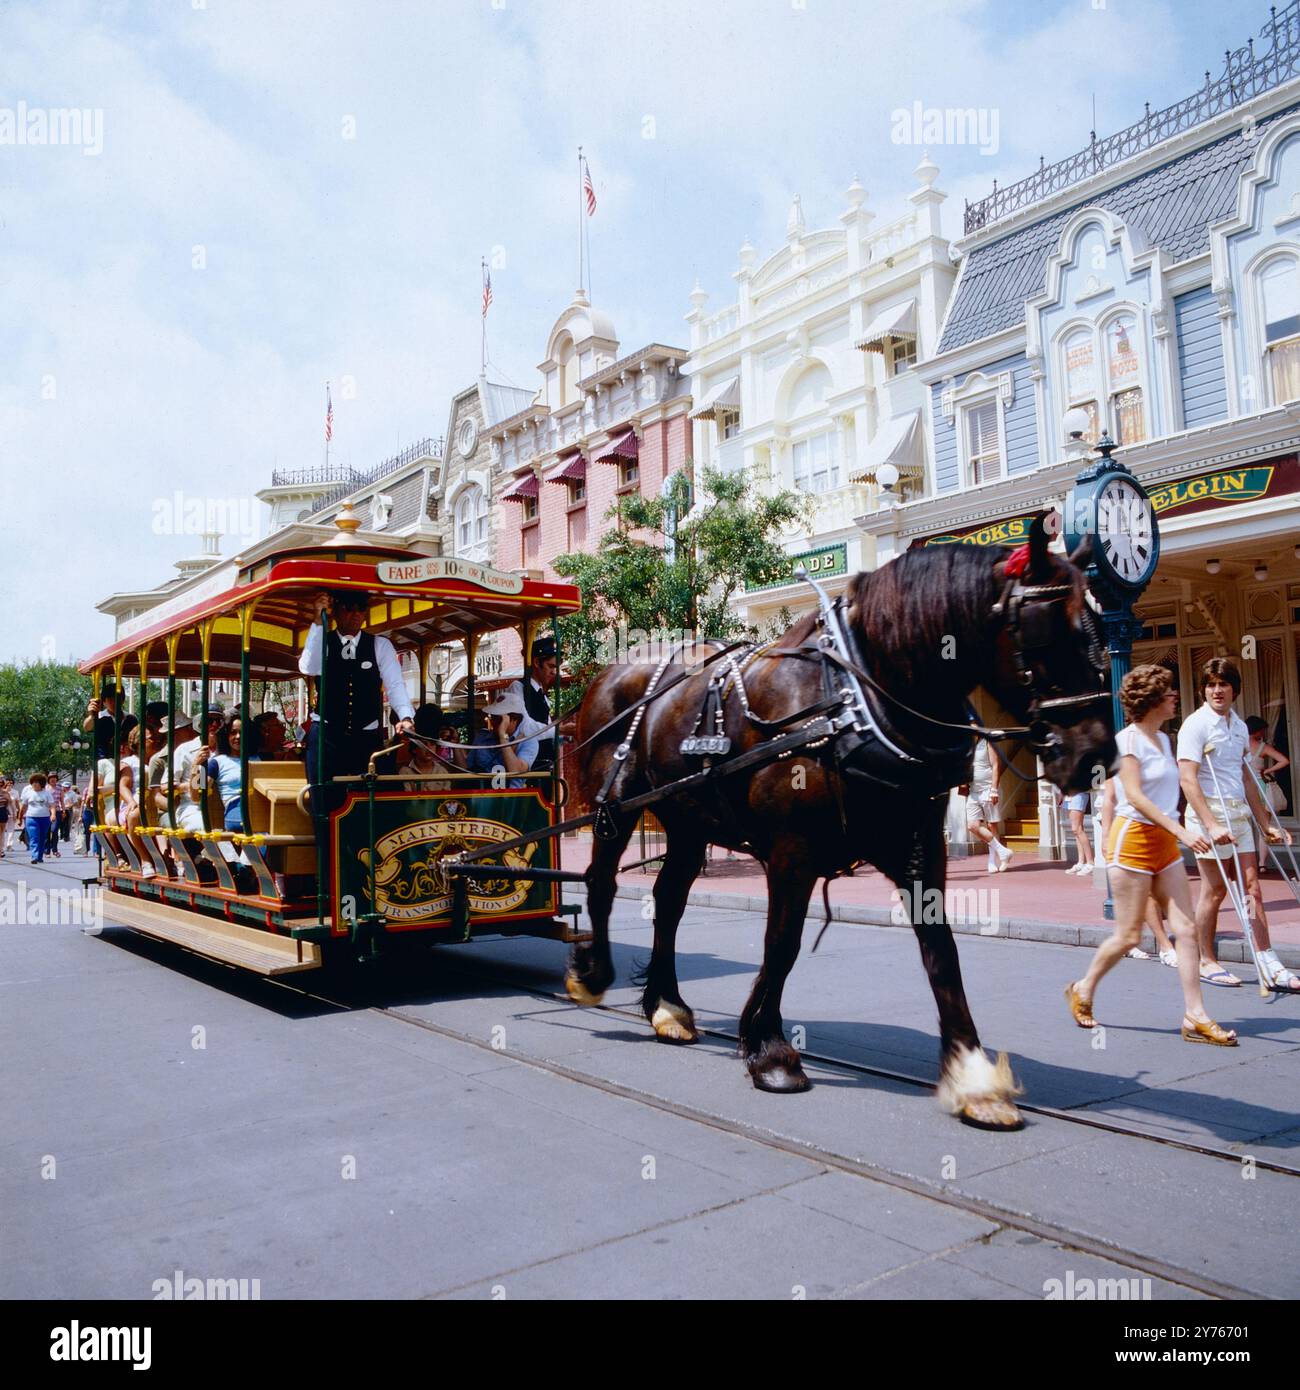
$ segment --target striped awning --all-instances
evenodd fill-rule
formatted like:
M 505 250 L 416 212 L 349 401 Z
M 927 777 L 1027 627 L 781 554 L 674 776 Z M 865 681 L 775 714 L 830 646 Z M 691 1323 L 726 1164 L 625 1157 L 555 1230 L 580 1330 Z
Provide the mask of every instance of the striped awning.
M 539 494 L 539 487 L 536 475 L 530 471 L 517 481 L 515 485 L 502 496 L 501 501 L 516 501 L 521 502 L 528 498 L 536 498 Z
M 707 393 L 698 409 L 692 412 L 692 418 L 714 418 L 718 410 L 740 410 L 740 382 L 738 376 L 733 376 L 718 384 Z
M 919 410 L 885 421 L 871 440 L 859 465 L 851 470 L 850 481 L 874 480 L 877 469 L 887 463 L 893 464 L 901 474 L 914 475 L 924 472 L 924 463 L 921 450 L 922 436 Z
M 623 460 L 637 459 L 639 451 L 639 442 L 633 430 L 629 429 L 608 444 L 592 457 L 592 462 L 615 462 Z
M 566 459 L 562 459 L 558 468 L 546 477 L 545 481 L 551 483 L 564 483 L 585 480 L 587 468 L 587 458 L 580 452 L 576 452 Z
M 855 343 L 856 349 L 883 352 L 888 341 L 913 341 L 917 338 L 915 301 L 910 300 L 882 311 L 872 320 L 864 337 Z

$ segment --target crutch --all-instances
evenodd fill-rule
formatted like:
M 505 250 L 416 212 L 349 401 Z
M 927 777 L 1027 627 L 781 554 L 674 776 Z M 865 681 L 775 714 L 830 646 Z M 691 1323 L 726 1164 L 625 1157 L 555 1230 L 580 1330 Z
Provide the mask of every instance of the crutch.
M 1227 873 L 1216 844 L 1211 846 L 1229 897 L 1243 927 L 1243 934 L 1248 945 L 1259 981 L 1261 998 L 1271 998 L 1274 992 L 1260 960 L 1253 934 L 1253 927 L 1245 893 L 1245 879 L 1236 843 L 1234 839 L 1229 842 L 1236 871 L 1235 882 Z M 1226 799 L 1223 795 L 1212 756 L 1213 746 L 1207 742 L 1204 749 L 1204 758 L 1209 767 L 1219 805 L 1221 822 L 1230 832 L 1231 824 Z
M 1286 850 L 1292 870 L 1288 873 L 1279 853 L 1278 847 L 1264 839 L 1275 866 L 1296 899 L 1300 904 L 1300 867 L 1297 863 L 1294 847 L 1287 843 L 1286 835 L 1277 813 L 1269 797 L 1267 788 L 1253 766 L 1248 761 L 1244 765 L 1248 768 L 1259 792 L 1261 799 L 1266 807 L 1273 827 L 1277 829 L 1281 838 L 1281 846 Z

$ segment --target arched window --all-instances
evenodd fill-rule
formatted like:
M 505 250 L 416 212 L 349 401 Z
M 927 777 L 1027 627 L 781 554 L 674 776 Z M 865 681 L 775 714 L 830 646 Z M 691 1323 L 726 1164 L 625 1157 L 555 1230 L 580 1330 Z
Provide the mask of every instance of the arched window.
M 1085 436 L 1090 443 L 1096 443 L 1100 436 L 1100 412 L 1094 332 L 1088 328 L 1080 328 L 1070 333 L 1063 342 L 1064 374 L 1067 407 L 1084 409 L 1089 417 L 1089 426 Z
M 1300 259 L 1293 256 L 1283 256 L 1270 261 L 1259 275 L 1265 355 L 1272 394 L 1272 403 L 1276 405 L 1300 399 Z
M 488 536 L 487 524 L 488 512 L 486 498 L 481 488 L 474 484 L 460 495 L 455 508 L 455 532 L 456 554 L 464 558 L 485 559 Z
M 558 342 L 556 352 L 556 360 L 558 371 L 558 398 L 557 407 L 562 407 L 576 398 L 578 364 L 572 338 L 566 333 Z
M 786 415 L 791 419 L 797 419 L 822 408 L 825 399 L 832 389 L 831 375 L 824 365 L 816 363 L 803 372 L 792 385 Z
M 1137 349 L 1138 329 L 1135 315 L 1125 313 L 1117 315 L 1106 321 L 1103 331 L 1107 368 L 1108 412 L 1113 436 L 1118 444 L 1132 444 L 1147 439 L 1139 357 Z
M 1135 313 L 1124 311 L 1104 319 L 1099 326 L 1081 326 L 1069 331 L 1062 341 L 1061 349 L 1066 408 L 1082 408 L 1090 419 L 1084 438 L 1095 445 L 1104 427 L 1118 444 L 1134 444 L 1147 438 L 1139 321 Z

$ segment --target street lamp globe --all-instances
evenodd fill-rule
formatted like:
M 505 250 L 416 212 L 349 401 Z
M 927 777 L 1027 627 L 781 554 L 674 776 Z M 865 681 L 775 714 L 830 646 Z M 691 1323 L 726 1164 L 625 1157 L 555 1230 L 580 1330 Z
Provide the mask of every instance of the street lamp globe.
M 898 468 L 893 463 L 885 462 L 876 471 L 876 478 L 883 489 L 888 492 L 892 491 L 899 481 L 900 475 Z
M 1082 439 L 1088 429 L 1091 422 L 1088 412 L 1080 407 L 1073 407 L 1065 412 L 1062 423 L 1065 434 L 1067 440 L 1077 440 Z

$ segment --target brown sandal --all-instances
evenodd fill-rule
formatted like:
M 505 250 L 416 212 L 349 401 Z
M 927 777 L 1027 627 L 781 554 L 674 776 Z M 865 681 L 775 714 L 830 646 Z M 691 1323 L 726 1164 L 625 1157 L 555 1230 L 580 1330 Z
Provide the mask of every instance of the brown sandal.
M 1075 1022 L 1079 1027 L 1087 1029 L 1095 1029 L 1098 1025 L 1092 1014 L 1090 1004 L 1084 1001 L 1077 991 L 1076 985 L 1072 982 L 1066 986 L 1064 993 Z
M 1236 1031 L 1226 1030 L 1213 1020 L 1202 1022 L 1192 1021 L 1190 1028 L 1187 1016 L 1184 1016 L 1181 1032 L 1182 1039 L 1187 1042 L 1204 1043 L 1220 1046 L 1238 1046 Z

